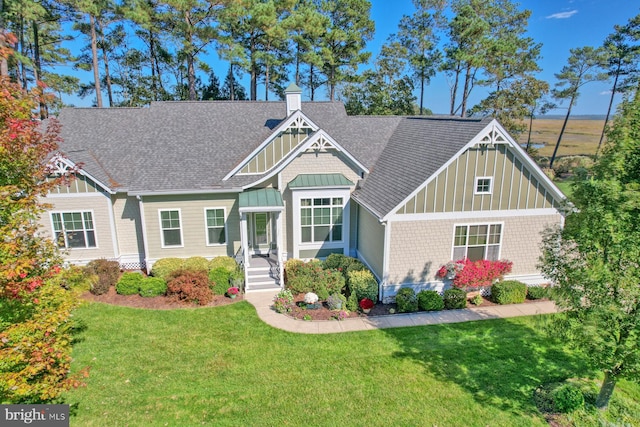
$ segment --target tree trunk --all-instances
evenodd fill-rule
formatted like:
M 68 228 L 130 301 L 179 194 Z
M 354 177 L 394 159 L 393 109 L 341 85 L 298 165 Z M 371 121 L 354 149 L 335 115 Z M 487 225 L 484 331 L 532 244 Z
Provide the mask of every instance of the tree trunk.
M 310 65 L 309 76 L 310 99 L 313 103 L 315 95 L 314 76 L 314 69 L 313 65 Z
M 104 32 L 100 30 L 100 36 L 102 45 L 102 49 L 103 59 L 105 70 L 105 75 L 109 105 L 109 107 L 113 107 L 113 100 L 112 87 L 109 69 L 109 62 L 107 54 L 107 49 L 106 42 L 104 36 Z M 96 20 L 97 25 L 101 25 L 99 20 Z
M 42 75 L 40 53 L 39 36 L 39 32 L 38 25 L 34 20 L 32 23 L 34 41 L 34 76 L 37 86 L 41 79 Z M 41 119 L 46 119 L 48 115 L 47 107 L 44 101 L 43 95 L 44 89 L 40 89 L 39 92 L 39 111 Z
M 153 33 L 149 30 L 148 34 L 149 38 L 149 51 L 151 70 L 151 77 L 152 75 L 151 83 L 151 87 L 153 95 L 153 101 L 159 101 L 157 80 L 156 67 L 156 62 L 157 60 L 155 50 L 155 44 L 153 38 Z
M 27 69 L 25 65 L 24 61 L 20 61 L 19 70 L 17 70 L 17 74 L 21 83 L 22 88 L 26 91 L 28 87 Z M 20 31 L 19 37 L 20 51 L 23 56 L 27 57 L 28 55 L 25 43 L 24 36 L 25 29 L 24 28 L 24 19 L 22 16 L 20 19 L 19 31 Z
M 299 86 L 300 84 L 299 80 L 300 78 L 300 46 L 298 42 L 296 45 L 296 53 L 295 74 L 295 84 Z
M 529 152 L 531 141 L 532 128 L 533 122 L 534 112 L 532 109 L 530 116 L 529 126 L 528 133 L 528 137 L 526 147 L 526 151 Z
M 424 82 L 425 78 L 424 76 L 424 72 L 423 72 L 421 77 L 420 98 L 420 114 L 422 117 L 423 113 L 424 93 Z
M 620 72 L 620 66 L 618 63 L 618 68 L 616 71 L 614 82 L 610 99 L 607 112 L 604 123 L 602 131 L 596 151 L 595 155 L 595 159 L 597 159 L 604 137 L 608 121 L 612 108 L 613 103 L 617 88 L 617 84 Z
M 335 75 L 335 69 L 332 67 L 330 72 L 329 83 L 330 90 L 329 95 L 329 101 L 334 101 L 335 91 L 335 79 L 334 81 Z
M 186 52 L 187 64 L 187 75 L 189 94 L 189 100 L 193 101 L 197 100 L 196 86 L 195 65 L 195 56 L 193 44 L 193 35 L 190 30 L 186 35 L 186 40 L 188 44 L 188 51 Z M 191 18 L 189 11 L 185 11 L 185 20 L 187 25 L 189 29 L 193 28 L 193 25 L 190 18 Z
M 571 99 L 564 122 L 559 135 L 558 138 L 553 154 L 550 160 L 549 168 L 552 169 L 552 167 L 556 157 L 561 141 L 564 132 L 570 115 L 573 103 L 575 98 L 575 94 L 574 94 Z
M 94 78 L 94 83 L 96 95 L 96 106 L 99 108 L 103 108 L 100 83 L 100 77 L 98 65 L 97 42 L 96 28 L 95 19 L 93 15 L 89 14 L 90 23 L 91 39 L 92 62 Z
M 471 70 L 471 66 L 472 65 L 468 64 L 466 70 L 465 77 L 465 81 L 463 91 L 463 96 L 461 104 L 461 112 L 460 117 L 466 117 L 466 112 L 469 94 L 470 92 L 470 87 L 472 75 Z
M 458 86 L 459 82 L 460 70 L 459 63 L 456 67 L 454 80 L 454 84 L 451 90 L 450 107 L 450 114 L 451 116 L 455 115 L 455 105 L 457 94 Z
M 230 92 L 229 99 L 234 102 L 235 94 L 235 84 L 233 72 L 233 65 L 231 62 L 229 69 L 229 83 L 230 87 L 229 88 Z
M 4 48 L 6 45 L 4 34 L 5 34 L 4 19 L 4 0 L 0 0 L 0 49 Z M 0 58 L 0 76 L 5 76 L 5 77 L 9 75 L 8 68 L 8 61 L 4 58 Z
M 609 372 L 605 372 L 605 376 L 600 390 L 598 395 L 596 399 L 596 407 L 601 410 L 606 409 L 611 398 L 617 381 L 615 377 L 610 376 Z

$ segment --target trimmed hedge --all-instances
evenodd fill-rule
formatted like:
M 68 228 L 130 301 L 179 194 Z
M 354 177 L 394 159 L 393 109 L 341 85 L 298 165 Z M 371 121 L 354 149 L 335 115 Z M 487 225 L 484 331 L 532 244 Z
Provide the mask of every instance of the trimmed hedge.
M 144 278 L 141 273 L 135 272 L 124 272 L 120 278 L 116 285 L 116 292 L 121 295 L 133 295 L 139 293 L 140 286 Z
M 161 278 L 166 281 L 170 274 L 181 269 L 184 262 L 184 260 L 179 258 L 163 258 L 158 260 L 154 263 L 152 267 L 151 274 L 155 277 Z
M 227 256 L 218 256 L 209 261 L 209 270 L 212 270 L 216 268 L 223 267 L 231 273 L 238 268 L 238 264 L 236 262 L 234 258 Z
M 466 308 L 466 293 L 462 290 L 453 288 L 444 291 L 443 296 L 444 305 L 445 309 L 462 309 Z
M 167 283 L 162 279 L 154 277 L 145 277 L 140 284 L 139 294 L 143 297 L 153 297 L 163 295 L 167 292 Z
M 443 298 L 437 291 L 429 290 L 424 290 L 417 293 L 418 304 L 419 310 L 430 311 L 438 311 L 444 309 L 444 302 Z
M 363 270 L 355 270 L 349 271 L 347 275 L 348 277 L 347 285 L 350 293 L 355 293 L 358 301 L 362 300 L 364 298 L 368 298 L 375 302 L 378 296 L 378 284 L 372 273 L 367 269 Z
M 231 272 L 224 266 L 219 266 L 209 271 L 208 276 L 209 280 L 211 283 L 211 287 L 213 294 L 218 295 L 224 295 L 229 287 L 230 285 L 230 280 Z
M 418 300 L 416 295 L 414 289 L 410 288 L 401 288 L 397 293 L 395 298 L 397 309 L 399 313 L 406 312 L 413 312 L 418 311 Z
M 544 298 L 548 296 L 548 292 L 546 287 L 538 286 L 529 286 L 531 287 L 527 287 L 527 299 L 534 300 L 536 300 Z
M 493 301 L 501 305 L 510 304 L 518 304 L 524 302 L 527 294 L 527 288 L 525 284 L 521 282 L 513 280 L 506 280 L 508 281 L 497 282 L 492 286 L 491 293 Z
M 195 256 L 187 259 L 183 261 L 182 268 L 188 270 L 192 270 L 209 271 L 210 267 L 210 261 L 203 257 Z

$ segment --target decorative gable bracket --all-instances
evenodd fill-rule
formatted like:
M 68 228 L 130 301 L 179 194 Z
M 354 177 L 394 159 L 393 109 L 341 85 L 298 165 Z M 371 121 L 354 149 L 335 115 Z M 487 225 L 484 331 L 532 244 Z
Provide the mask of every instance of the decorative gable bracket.
M 501 132 L 495 124 L 490 127 L 490 128 L 486 134 L 477 140 L 475 145 L 481 147 L 492 146 L 498 144 L 509 144 L 507 137 Z

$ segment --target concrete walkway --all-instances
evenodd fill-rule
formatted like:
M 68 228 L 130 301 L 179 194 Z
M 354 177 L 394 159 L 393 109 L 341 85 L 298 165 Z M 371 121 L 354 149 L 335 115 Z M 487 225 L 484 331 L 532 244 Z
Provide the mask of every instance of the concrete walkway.
M 258 315 L 264 322 L 276 328 L 291 332 L 314 334 L 320 334 L 388 328 L 463 322 L 490 319 L 505 318 L 554 313 L 558 311 L 554 303 L 550 301 L 540 301 L 523 304 L 490 306 L 466 309 L 410 313 L 381 316 L 350 318 L 340 321 L 307 321 L 297 320 L 275 312 L 272 307 L 273 299 L 277 292 L 269 291 L 248 293 L 244 298 L 255 307 Z

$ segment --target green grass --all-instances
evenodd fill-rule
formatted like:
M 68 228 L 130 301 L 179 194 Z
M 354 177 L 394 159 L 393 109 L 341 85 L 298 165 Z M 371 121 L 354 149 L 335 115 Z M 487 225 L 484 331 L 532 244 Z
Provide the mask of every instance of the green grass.
M 89 303 L 77 310 L 76 316 L 86 326 L 74 348 L 74 369 L 91 366 L 87 386 L 67 393 L 64 401 L 72 405 L 71 426 L 181 426 L 204 425 L 227 426 L 344 426 L 432 425 L 445 426 L 542 426 L 547 424 L 532 402 L 532 392 L 539 384 L 590 374 L 577 356 L 540 332 L 547 317 L 538 317 L 324 335 L 293 334 L 269 327 L 258 319 L 252 306 L 244 302 L 223 307 L 161 311 L 153 311 Z M 628 386 L 637 399 L 639 387 Z
M 572 181 L 570 180 L 557 180 L 553 182 L 555 183 L 555 185 L 564 193 L 567 198 L 571 198 L 571 196 L 573 193 L 572 185 Z

